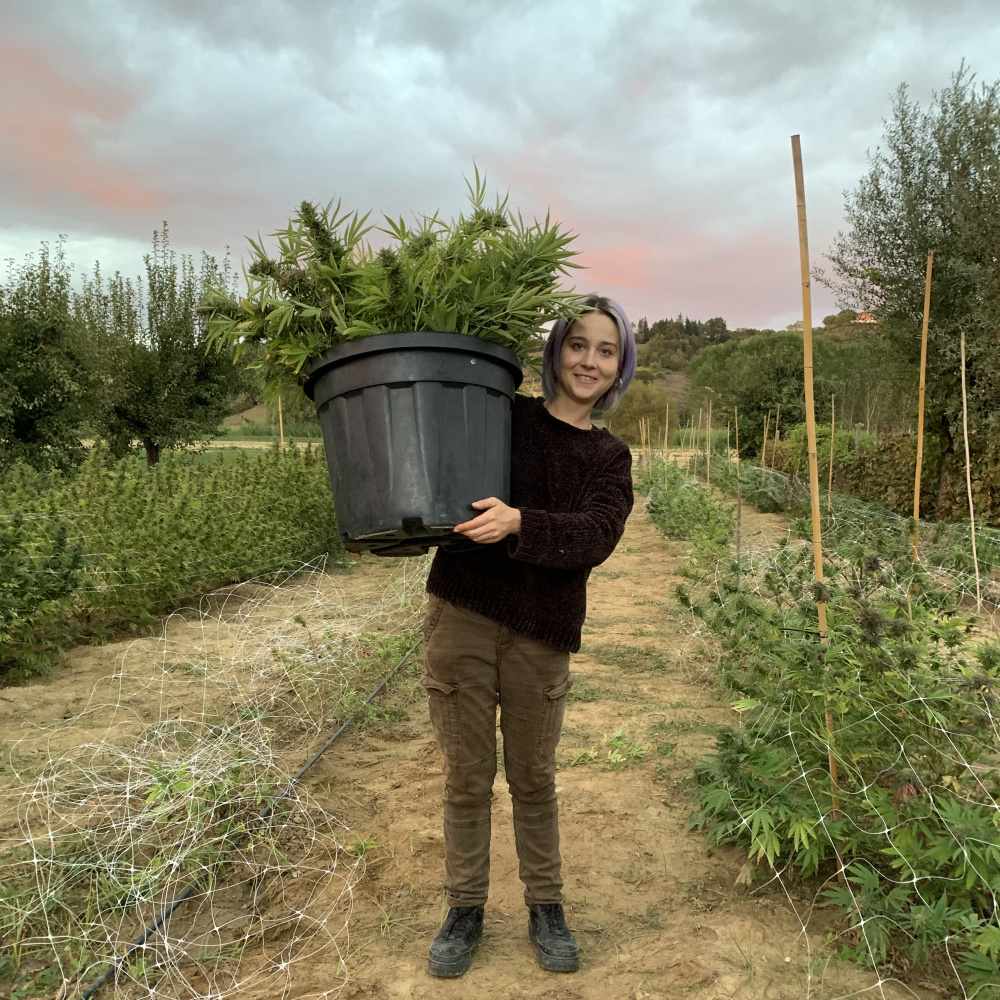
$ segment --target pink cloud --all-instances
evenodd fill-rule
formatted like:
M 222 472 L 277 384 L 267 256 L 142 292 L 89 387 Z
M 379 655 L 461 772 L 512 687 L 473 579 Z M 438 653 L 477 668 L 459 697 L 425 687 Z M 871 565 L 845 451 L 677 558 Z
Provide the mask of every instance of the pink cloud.
M 149 212 L 160 202 L 159 196 L 128 171 L 105 161 L 94 148 L 85 127 L 96 122 L 113 125 L 124 121 L 136 106 L 136 97 L 123 89 L 73 71 L 69 66 L 55 65 L 38 51 L 0 42 L 0 91 L 6 96 L 0 106 L 0 173 L 6 185 L 24 202 L 43 206 L 64 201 L 67 195 L 98 208 L 125 213 L 138 210 Z

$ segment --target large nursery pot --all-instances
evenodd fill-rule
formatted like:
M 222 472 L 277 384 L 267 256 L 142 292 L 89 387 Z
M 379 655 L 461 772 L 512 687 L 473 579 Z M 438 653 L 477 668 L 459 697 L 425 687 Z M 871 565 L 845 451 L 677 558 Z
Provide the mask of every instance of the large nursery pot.
M 493 495 L 508 502 L 510 479 L 510 428 L 513 397 L 522 379 L 521 363 L 513 351 L 472 336 L 448 333 L 409 332 L 374 335 L 329 349 L 311 365 L 305 391 L 315 402 L 322 432 L 341 538 L 348 551 L 400 556 L 423 554 L 433 545 L 456 548 L 474 545 L 452 529 L 476 514 L 471 503 Z

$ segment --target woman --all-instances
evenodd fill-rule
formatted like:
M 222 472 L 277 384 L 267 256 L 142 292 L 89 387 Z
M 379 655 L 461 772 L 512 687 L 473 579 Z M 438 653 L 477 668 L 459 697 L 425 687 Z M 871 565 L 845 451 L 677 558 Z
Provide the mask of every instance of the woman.
M 592 410 L 611 410 L 635 374 L 635 340 L 622 308 L 607 298 L 591 296 L 578 320 L 556 322 L 543 351 L 543 399 L 515 397 L 512 427 L 511 506 L 492 496 L 471 505 L 482 513 L 455 529 L 483 547 L 467 552 L 437 551 L 427 583 L 423 685 L 428 690 L 431 721 L 445 758 L 444 822 L 449 913 L 429 952 L 429 972 L 442 977 L 464 974 L 482 935 L 483 909 L 488 893 L 492 786 L 497 769 L 496 712 L 499 706 L 506 776 L 512 798 L 516 847 L 529 915 L 529 935 L 543 969 L 577 971 L 579 950 L 563 916 L 554 760 L 571 679 L 568 656 L 580 648 L 589 572 L 613 552 L 632 506 L 631 453 L 623 442 L 591 424 Z

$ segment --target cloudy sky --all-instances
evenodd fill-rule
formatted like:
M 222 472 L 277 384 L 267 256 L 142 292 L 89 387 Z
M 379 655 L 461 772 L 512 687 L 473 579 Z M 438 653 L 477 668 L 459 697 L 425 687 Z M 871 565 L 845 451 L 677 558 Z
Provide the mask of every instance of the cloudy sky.
M 397 214 L 460 211 L 474 163 L 528 215 L 551 213 L 579 237 L 578 287 L 610 292 L 636 317 L 723 315 L 731 326 L 785 325 L 799 316 L 798 260 L 789 135 L 802 133 L 813 262 L 818 264 L 842 221 L 843 194 L 864 172 L 866 151 L 878 144 L 893 89 L 904 79 L 921 102 L 946 84 L 963 57 L 984 81 L 1000 77 L 1000 13 L 988 0 L 588 0 L 151 0 L 0 0 L 0 258 L 19 257 L 62 232 L 78 270 L 98 258 L 106 269 L 136 273 L 154 227 L 167 218 L 177 249 L 242 252 L 245 236 L 275 230 L 303 197 Z M 817 289 L 814 308 L 819 317 L 836 306 L 830 293 Z

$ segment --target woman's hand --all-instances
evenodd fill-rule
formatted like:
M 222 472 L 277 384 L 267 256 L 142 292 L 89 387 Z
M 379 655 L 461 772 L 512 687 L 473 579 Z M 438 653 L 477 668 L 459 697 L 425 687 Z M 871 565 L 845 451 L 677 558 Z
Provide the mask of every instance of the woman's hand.
M 495 543 L 511 535 L 520 533 L 521 521 L 520 511 L 507 505 L 494 496 L 472 503 L 473 509 L 485 511 L 473 519 L 456 526 L 455 531 L 464 535 L 477 543 L 484 544 Z

